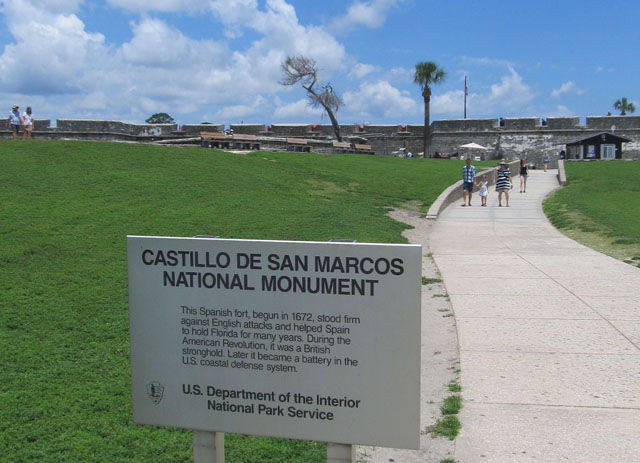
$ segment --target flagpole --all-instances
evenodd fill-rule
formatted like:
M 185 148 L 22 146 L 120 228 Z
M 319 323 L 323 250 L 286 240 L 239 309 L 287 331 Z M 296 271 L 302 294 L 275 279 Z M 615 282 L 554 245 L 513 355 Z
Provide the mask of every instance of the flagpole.
M 467 76 L 465 76 L 465 80 L 464 99 L 464 119 L 468 118 L 467 117 L 467 99 L 468 91 L 467 80 Z

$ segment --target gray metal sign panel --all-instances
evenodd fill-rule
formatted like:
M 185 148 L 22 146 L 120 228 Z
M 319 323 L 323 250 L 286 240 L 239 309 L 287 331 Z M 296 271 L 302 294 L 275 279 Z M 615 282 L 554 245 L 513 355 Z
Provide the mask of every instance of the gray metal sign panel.
M 134 422 L 144 424 L 332 442 L 408 448 L 419 448 L 421 246 L 403 245 L 296 242 L 128 236 L 130 323 Z

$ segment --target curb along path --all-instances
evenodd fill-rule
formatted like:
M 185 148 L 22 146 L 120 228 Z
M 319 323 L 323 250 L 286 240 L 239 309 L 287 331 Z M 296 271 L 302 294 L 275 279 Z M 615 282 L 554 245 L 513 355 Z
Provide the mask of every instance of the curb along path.
M 402 233 L 411 243 L 422 244 L 422 276 L 430 280 L 429 284 L 422 284 L 422 332 L 421 355 L 422 361 L 421 376 L 421 402 L 415 406 L 421 408 L 421 423 L 420 450 L 413 450 L 358 446 L 357 451 L 357 463 L 438 463 L 445 459 L 453 459 L 454 443 L 443 437 L 434 437 L 424 432 L 427 427 L 433 425 L 441 417 L 440 408 L 444 399 L 449 395 L 447 387 L 450 381 L 459 380 L 456 371 L 459 366 L 455 325 L 450 303 L 440 276 L 431 256 L 428 242 L 431 229 L 435 223 L 420 218 L 425 214 L 417 214 L 394 209 L 390 214 L 393 219 L 416 227 Z
M 460 463 L 493 462 L 585 462 L 638 461 L 640 451 L 640 270 L 578 244 L 555 230 L 542 213 L 542 200 L 558 186 L 556 171 L 535 171 L 530 172 L 527 193 L 519 194 L 519 179 L 515 175 L 509 208 L 497 206 L 497 192 L 491 188 L 487 207 L 480 207 L 480 198 L 474 193 L 472 207 L 460 207 L 461 201 L 455 202 L 440 215 L 429 235 L 429 244 L 451 299 L 458 331 L 463 407 L 460 417 L 463 428 L 456 442 L 455 458 Z

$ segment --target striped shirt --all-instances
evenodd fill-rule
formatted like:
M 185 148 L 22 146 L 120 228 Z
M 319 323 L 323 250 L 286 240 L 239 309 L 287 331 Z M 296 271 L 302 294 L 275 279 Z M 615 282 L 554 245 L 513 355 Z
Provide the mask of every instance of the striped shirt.
M 476 175 L 476 171 L 475 166 L 471 166 L 467 167 L 468 166 L 463 166 L 463 181 L 468 183 L 472 183 L 475 181 Z
M 496 191 L 503 190 L 510 190 L 511 186 L 510 179 L 511 175 L 510 169 L 506 168 L 504 170 L 499 168 L 496 172 Z

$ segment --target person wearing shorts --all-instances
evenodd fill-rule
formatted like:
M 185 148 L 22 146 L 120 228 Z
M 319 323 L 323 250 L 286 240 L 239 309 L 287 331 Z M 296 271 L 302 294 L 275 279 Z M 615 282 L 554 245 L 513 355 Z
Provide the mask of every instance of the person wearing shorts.
M 475 167 L 471 165 L 471 158 L 466 158 L 466 164 L 463 168 L 463 182 L 462 186 L 463 192 L 463 200 L 462 207 L 471 206 L 471 201 L 473 189 L 474 185 L 476 181 L 476 171 Z
M 8 127 L 12 133 L 13 140 L 17 139 L 19 133 L 21 122 L 21 116 L 19 110 L 19 105 L 13 105 L 12 110 L 9 116 L 8 121 Z
M 520 168 L 519 172 L 520 182 L 520 193 L 526 193 L 526 189 L 528 174 L 528 167 L 525 159 L 521 159 L 520 162 Z
M 549 156 L 547 152 L 544 152 L 543 156 L 543 160 L 544 172 L 547 172 L 550 160 Z
M 30 105 L 26 110 L 26 111 L 22 116 L 22 124 L 24 132 L 23 133 L 23 140 L 31 139 L 31 135 L 33 127 L 33 117 Z

